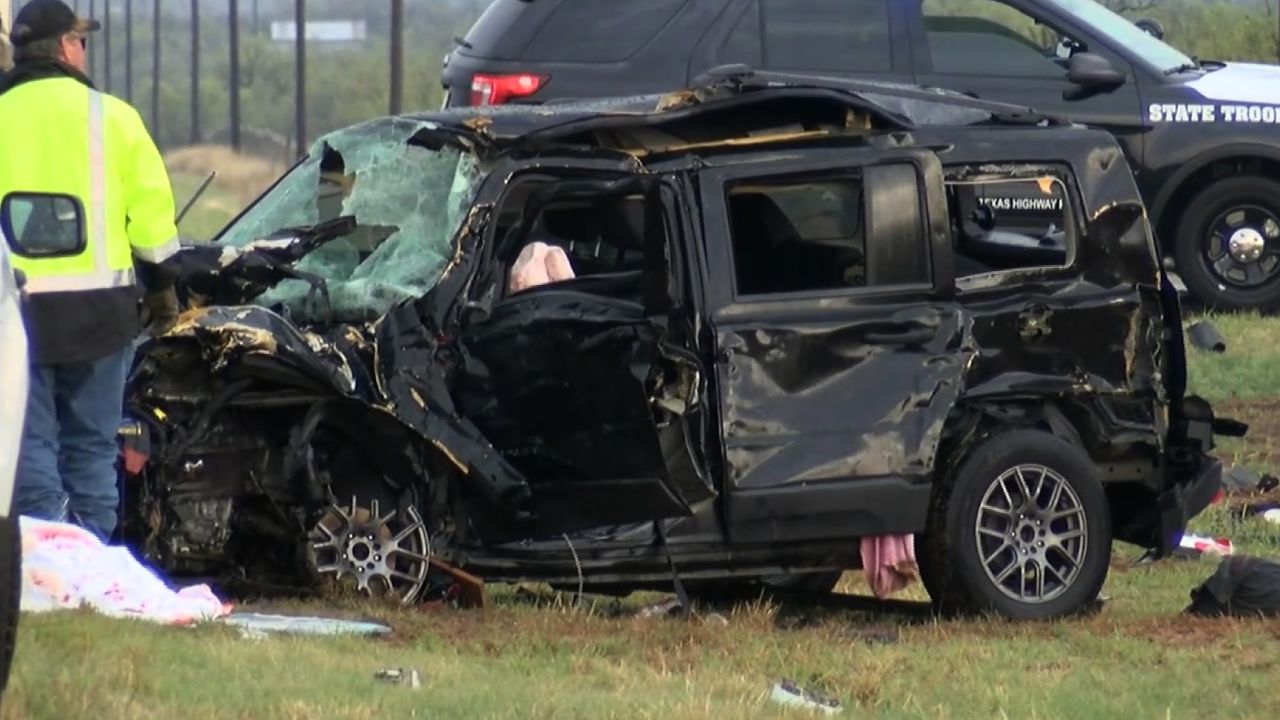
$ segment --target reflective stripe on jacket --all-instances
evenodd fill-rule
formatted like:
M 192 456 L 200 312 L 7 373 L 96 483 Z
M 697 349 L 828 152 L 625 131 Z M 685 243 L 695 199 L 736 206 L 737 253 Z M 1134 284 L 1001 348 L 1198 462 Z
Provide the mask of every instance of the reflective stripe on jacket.
M 135 109 L 121 100 L 97 91 L 82 74 L 54 62 L 24 67 L 21 63 L 8 80 L 26 71 L 21 83 L 6 81 L 0 91 L 0 198 L 14 191 L 72 195 L 81 201 L 87 240 L 84 252 L 71 257 L 37 259 L 10 255 L 14 265 L 26 274 L 29 300 L 25 311 L 32 363 L 39 365 L 67 365 L 93 361 L 116 352 L 133 341 L 140 332 L 138 276 L 153 283 L 160 274 L 155 267 L 178 250 L 174 201 L 164 161 Z
M 14 256 L 14 265 L 28 275 L 28 293 L 73 292 L 135 285 L 133 258 L 158 264 L 178 250 L 174 203 L 165 164 L 137 112 L 127 103 L 86 86 L 71 78 L 51 78 L 26 83 L 0 95 L 0 159 L 0 198 L 12 192 L 67 194 L 79 198 L 85 211 L 86 249 L 73 257 L 34 259 Z

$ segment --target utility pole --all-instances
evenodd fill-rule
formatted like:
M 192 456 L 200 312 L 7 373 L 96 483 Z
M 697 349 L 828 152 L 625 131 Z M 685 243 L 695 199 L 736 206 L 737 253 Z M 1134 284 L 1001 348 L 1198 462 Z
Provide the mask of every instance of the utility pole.
M 125 62 L 124 94 L 127 102 L 133 103 L 133 0 L 125 0 L 125 45 L 126 49 Z
M 111 90 L 112 80 L 111 25 L 111 9 L 110 0 L 102 0 L 103 4 L 102 37 L 103 41 L 104 61 L 104 71 L 103 90 L 110 95 Z
M 200 112 L 200 27 L 199 0 L 191 0 L 191 27 L 192 31 L 191 50 L 191 86 L 190 90 L 191 114 L 191 145 L 199 144 L 202 138 Z
M 252 31 L 255 36 L 260 33 L 259 18 L 259 0 L 252 0 Z
M 305 4 L 305 0 L 295 0 L 295 111 L 295 131 L 297 155 L 302 158 L 306 151 L 307 143 L 306 76 Z
M 395 115 L 401 113 L 403 98 L 403 54 L 404 32 L 404 0 L 391 0 L 390 79 L 390 114 Z
M 161 122 L 160 108 L 161 70 L 161 37 L 162 25 L 161 0 L 153 0 L 153 20 L 152 59 L 153 81 L 151 89 L 151 118 L 152 122 L 151 133 L 158 140 L 160 134 Z
M 229 0 L 229 22 L 230 54 L 229 78 L 230 110 L 230 140 L 233 150 L 238 152 L 241 148 L 240 67 L 240 49 L 238 0 Z

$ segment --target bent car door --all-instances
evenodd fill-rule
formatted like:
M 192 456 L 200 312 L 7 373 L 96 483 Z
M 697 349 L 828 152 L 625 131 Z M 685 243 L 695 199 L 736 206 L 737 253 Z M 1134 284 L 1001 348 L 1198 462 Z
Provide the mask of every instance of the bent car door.
M 702 175 L 706 212 L 711 321 L 714 328 L 729 534 L 737 542 L 772 542 L 912 531 L 923 529 L 936 451 L 945 418 L 957 398 L 964 361 L 962 316 L 951 296 L 954 288 L 940 166 L 934 153 L 925 151 L 838 150 L 802 152 L 785 161 L 732 165 Z
M 461 340 L 466 359 L 454 395 L 461 409 L 514 467 L 524 474 L 532 489 L 533 532 L 554 533 L 689 514 L 689 505 L 715 494 L 692 459 L 690 422 L 697 422 L 701 377 L 697 363 L 689 360 L 670 330 L 673 242 L 679 235 L 673 204 L 664 200 L 672 191 L 655 178 L 566 181 L 542 178 L 513 181 L 499 204 L 491 256 L 477 281 Z

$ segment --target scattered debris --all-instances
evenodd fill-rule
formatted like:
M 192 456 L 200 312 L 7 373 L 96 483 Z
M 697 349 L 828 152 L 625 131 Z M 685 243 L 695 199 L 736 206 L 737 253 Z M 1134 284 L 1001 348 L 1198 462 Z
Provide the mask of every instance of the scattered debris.
M 679 599 L 674 597 L 667 600 L 645 606 L 636 612 L 638 617 L 646 618 L 678 614 L 682 609 Z
M 828 714 L 835 714 L 841 712 L 842 708 L 839 702 L 832 698 L 823 697 L 811 691 L 799 688 L 794 682 L 785 679 L 773 686 L 770 698 L 773 702 L 792 707 L 800 707 L 822 712 Z
M 483 580 L 473 575 L 433 557 L 429 560 L 431 568 L 449 576 L 453 582 L 445 595 L 444 602 L 451 603 L 463 608 L 488 608 L 488 598 Z
M 345 634 L 368 635 L 386 635 L 391 633 L 391 627 L 378 623 L 315 617 L 289 616 L 252 613 L 233 613 L 220 620 L 226 624 L 236 626 L 248 631 L 250 636 L 254 633 L 279 633 L 303 635 L 338 635 Z
M 1188 336 L 1193 346 L 1204 350 L 1208 350 L 1217 353 L 1224 353 L 1226 349 L 1226 339 L 1211 321 L 1201 321 L 1191 326 L 1188 330 Z
M 1235 465 L 1223 475 L 1222 481 L 1226 492 L 1251 492 L 1257 490 L 1263 481 L 1263 477 L 1249 468 L 1239 465 Z
M 421 686 L 421 680 L 419 672 L 415 669 L 393 668 L 380 670 L 375 673 L 375 679 L 391 684 L 404 684 L 413 689 L 419 689 Z
M 22 541 L 22 579 L 20 607 L 22 611 L 39 612 L 87 606 L 106 616 L 132 618 L 165 624 L 184 625 L 216 618 L 231 612 L 231 607 L 218 599 L 206 584 L 172 590 L 149 568 L 138 561 L 126 548 L 105 545 L 93 534 L 75 525 L 39 520 L 22 515 L 20 522 Z
M 726 627 L 730 624 L 728 619 L 724 615 L 714 612 L 707 615 L 703 618 L 707 624 L 722 627 Z
M 1210 538 L 1185 534 L 1178 543 L 1178 550 L 1173 551 L 1175 556 L 1196 559 L 1205 555 L 1220 557 L 1227 557 L 1235 553 L 1235 547 L 1230 538 Z
M 1191 604 L 1184 612 L 1205 617 L 1264 615 L 1280 615 L 1280 563 L 1270 560 L 1247 556 L 1235 556 L 1223 560 L 1213 575 L 1191 592 Z
M 1229 538 L 1211 538 L 1188 534 L 1183 535 L 1179 543 L 1179 547 L 1173 554 L 1184 557 L 1198 558 L 1207 555 L 1224 557 L 1234 555 L 1234 546 Z

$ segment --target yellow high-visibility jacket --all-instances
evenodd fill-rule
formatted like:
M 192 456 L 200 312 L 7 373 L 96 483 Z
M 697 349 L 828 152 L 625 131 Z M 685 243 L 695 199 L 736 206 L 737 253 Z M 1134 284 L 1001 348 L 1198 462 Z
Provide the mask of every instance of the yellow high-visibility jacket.
M 0 199 L 13 192 L 61 194 L 78 197 L 83 208 L 87 243 L 82 253 L 68 257 L 42 258 L 12 254 L 13 265 L 26 274 L 31 303 L 28 321 L 36 362 L 79 362 L 102 357 L 125 346 L 138 332 L 135 260 L 157 265 L 179 250 L 172 189 L 161 155 L 136 110 L 124 101 L 98 91 L 70 74 L 32 79 L 0 92 Z

